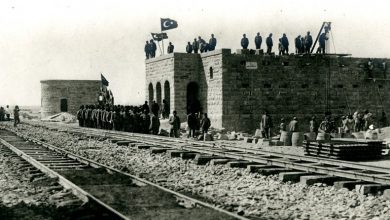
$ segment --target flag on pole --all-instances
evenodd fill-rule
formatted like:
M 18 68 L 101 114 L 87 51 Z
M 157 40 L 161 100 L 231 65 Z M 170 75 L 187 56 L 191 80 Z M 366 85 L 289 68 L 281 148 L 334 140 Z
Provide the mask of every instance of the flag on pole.
M 109 86 L 109 83 L 105 77 L 101 74 L 101 79 L 102 85 L 107 86 Z
M 151 33 L 153 40 L 160 41 L 164 39 L 168 39 L 167 33 Z
M 161 18 L 161 31 L 163 31 L 176 28 L 178 27 L 177 21 L 173 20 L 169 18 Z

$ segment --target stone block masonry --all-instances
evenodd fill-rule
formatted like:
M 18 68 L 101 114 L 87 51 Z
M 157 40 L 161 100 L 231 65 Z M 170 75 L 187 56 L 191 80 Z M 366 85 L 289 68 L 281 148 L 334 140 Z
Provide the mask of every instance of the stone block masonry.
M 66 111 L 74 115 L 76 114 L 78 110 L 81 105 L 87 105 L 98 104 L 98 97 L 100 90 L 101 84 L 101 80 L 41 80 L 41 119 L 64 111 L 64 109 L 61 109 L 61 102 Z
M 308 127 L 309 118 L 314 115 L 321 119 L 327 109 L 336 115 L 345 114 L 367 109 L 379 116 L 382 110 L 389 109 L 390 105 L 389 95 L 390 82 L 387 78 L 389 71 L 384 64 L 389 63 L 388 59 L 372 59 L 374 66 L 373 70 L 369 70 L 367 64 L 368 58 L 357 58 L 320 55 L 302 56 L 291 55 L 287 56 L 272 56 L 260 54 L 232 54 L 230 49 L 222 49 L 201 54 L 193 54 L 175 53 L 152 59 L 146 61 L 146 73 L 147 91 L 146 100 L 150 100 L 149 91 L 155 92 L 158 84 L 169 80 L 171 110 L 176 109 L 184 120 L 189 104 L 189 99 L 194 99 L 191 95 L 194 91 L 188 89 L 190 83 L 197 85 L 198 90 L 196 96 L 200 103 L 202 112 L 208 112 L 213 127 L 239 131 L 253 131 L 258 127 L 261 115 L 264 110 L 268 110 L 273 118 L 276 127 L 282 116 L 288 120 L 295 116 L 302 122 L 302 126 Z

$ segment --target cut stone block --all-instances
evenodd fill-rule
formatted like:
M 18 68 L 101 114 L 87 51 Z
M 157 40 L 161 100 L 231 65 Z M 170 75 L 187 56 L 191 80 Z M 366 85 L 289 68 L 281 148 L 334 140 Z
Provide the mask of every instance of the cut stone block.
M 301 176 L 300 179 L 300 183 L 308 185 L 312 185 L 316 183 L 324 183 L 328 185 L 332 185 L 334 182 L 342 180 L 345 180 L 345 178 L 338 177 L 334 176 L 320 175 L 312 175 L 310 176 Z
M 387 189 L 390 189 L 390 185 L 372 184 L 365 184 L 359 185 L 361 184 L 357 185 L 356 184 L 355 188 L 358 193 L 366 195 L 367 194 L 378 194 L 376 193 L 381 192 Z
M 336 181 L 333 186 L 337 189 L 346 188 L 350 190 L 354 189 L 356 185 L 363 184 L 367 183 L 363 181 Z
M 279 168 L 275 166 L 270 166 L 265 164 L 261 165 L 263 164 L 258 164 L 256 165 L 249 165 L 247 166 L 247 170 L 249 170 L 251 172 L 256 172 L 261 169 L 275 168 Z
M 227 163 L 227 166 L 233 168 L 245 168 L 249 165 L 254 165 L 259 164 L 259 163 L 247 161 L 241 160 L 237 160 L 239 161 L 232 161 Z
M 214 165 L 227 164 L 227 163 L 232 161 L 232 159 L 211 159 L 210 162 L 211 165 Z
M 194 159 L 198 153 L 188 152 L 183 152 L 185 153 L 181 153 L 180 156 L 182 159 Z
M 151 149 L 151 153 L 155 154 L 160 153 L 165 153 L 167 150 L 167 148 L 162 148 L 154 147 L 152 148 Z
M 312 173 L 302 172 L 283 172 L 279 173 L 279 180 L 285 182 L 289 182 L 287 181 L 294 182 L 298 182 L 300 181 L 300 177 L 304 176 L 313 175 Z
M 173 150 L 168 150 L 167 152 L 171 158 L 177 157 L 181 157 L 181 154 L 184 153 L 189 152 L 187 151 Z

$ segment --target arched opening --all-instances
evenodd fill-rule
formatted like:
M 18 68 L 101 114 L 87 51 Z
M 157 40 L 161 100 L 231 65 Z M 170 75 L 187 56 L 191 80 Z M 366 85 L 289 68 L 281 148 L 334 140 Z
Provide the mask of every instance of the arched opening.
M 148 88 L 149 94 L 149 98 L 148 102 L 150 102 L 148 104 L 150 105 L 154 99 L 154 92 L 152 83 L 150 83 Z
M 164 86 L 164 98 L 169 105 L 170 102 L 170 86 L 169 81 L 165 81 Z
M 161 83 L 159 82 L 157 82 L 156 87 L 156 99 L 158 100 L 156 100 L 159 106 L 163 105 L 162 104 L 162 96 L 161 91 L 162 93 L 161 88 Z
M 67 112 L 68 110 L 68 103 L 66 98 L 61 98 L 60 101 L 60 111 L 63 112 Z
M 195 113 L 201 111 L 201 108 L 199 98 L 199 87 L 197 83 L 195 82 L 190 82 L 187 86 L 187 114 L 191 112 Z

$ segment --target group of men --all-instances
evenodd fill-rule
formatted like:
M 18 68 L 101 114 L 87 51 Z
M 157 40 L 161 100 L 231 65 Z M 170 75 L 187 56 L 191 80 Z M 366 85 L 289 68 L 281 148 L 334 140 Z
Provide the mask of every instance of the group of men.
M 364 112 L 356 111 L 353 115 L 349 114 L 348 116 L 342 116 L 338 119 L 334 118 L 330 113 L 326 114 L 323 120 L 319 124 L 315 116 L 312 117 L 309 123 L 309 129 L 302 129 L 298 121 L 297 117 L 293 117 L 293 118 L 288 125 L 285 119 L 281 117 L 281 121 L 278 129 L 281 133 L 282 131 L 299 132 L 308 130 L 317 134 L 319 133 L 335 133 L 339 132 L 344 133 L 349 133 L 353 132 L 366 131 L 370 129 L 370 127 L 374 127 L 375 121 L 373 115 L 369 110 L 362 111 Z M 267 139 L 271 137 L 271 128 L 273 128 L 272 118 L 266 110 L 261 118 L 260 125 L 260 129 L 262 133 L 263 137 L 267 138 Z M 381 116 L 378 121 L 379 121 L 379 126 L 383 127 L 388 126 L 387 118 L 385 112 L 383 111 Z M 336 129 L 341 127 L 341 130 Z
M 156 54 L 157 46 L 155 42 L 154 42 L 152 38 L 150 41 L 146 41 L 146 43 L 144 48 L 145 56 L 146 54 L 146 59 L 153 58 L 154 58 Z
M 217 40 L 214 35 L 215 34 L 211 34 L 211 38 L 210 38 L 208 43 L 200 36 L 198 36 L 198 41 L 195 37 L 193 42 L 188 42 L 186 46 L 186 52 L 189 53 L 198 53 L 199 50 L 201 54 L 202 53 L 215 50 L 217 44 Z
M 5 108 L 1 106 L 0 109 L 0 121 L 10 121 L 11 119 L 11 110 L 9 106 L 8 104 Z M 14 127 L 16 127 L 20 122 L 19 112 L 20 110 L 17 104 L 14 108 L 13 113 L 14 123 Z
M 82 105 L 77 113 L 77 117 L 80 127 L 86 127 L 111 130 L 140 133 L 157 135 L 160 131 L 160 114 L 162 119 L 169 118 L 170 130 L 170 137 L 180 137 L 180 132 L 181 122 L 176 111 L 173 111 L 171 116 L 169 117 L 169 105 L 164 98 L 162 105 L 162 109 L 154 100 L 150 107 L 147 101 L 141 106 L 105 105 L 106 106 L 98 105 Z M 195 138 L 195 130 L 201 130 L 202 134 L 206 134 L 211 125 L 210 121 L 204 112 L 202 120 L 198 124 L 198 114 L 192 113 L 188 115 L 188 123 L 191 136 Z
M 304 38 L 299 35 L 296 39 L 295 37 L 295 42 L 296 54 L 311 53 L 311 48 L 313 44 L 313 38 L 308 31 L 307 34 Z M 285 32 L 279 40 L 278 48 L 279 50 L 279 55 L 289 55 L 289 41 Z M 327 37 L 325 32 L 320 35 L 319 41 L 320 45 L 318 51 L 325 54 L 325 45 Z M 273 44 L 272 33 L 270 33 L 266 39 L 265 43 L 267 48 L 266 53 L 271 55 Z M 256 49 L 261 49 L 262 39 L 260 33 L 257 33 L 254 40 Z M 241 47 L 244 49 L 248 49 L 249 41 L 245 34 L 243 34 L 243 38 L 241 40 Z
M 150 134 L 158 134 L 160 125 L 160 121 L 158 116 L 159 112 L 155 111 L 151 113 L 149 107 L 146 102 L 146 105 L 138 106 L 127 106 L 117 105 L 113 106 L 109 105 L 103 106 L 95 105 L 91 105 L 81 106 L 77 113 L 77 118 L 79 122 L 79 127 L 86 127 L 120 131 L 132 132 Z

